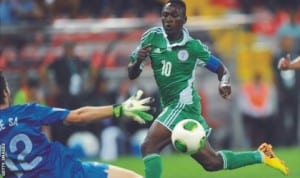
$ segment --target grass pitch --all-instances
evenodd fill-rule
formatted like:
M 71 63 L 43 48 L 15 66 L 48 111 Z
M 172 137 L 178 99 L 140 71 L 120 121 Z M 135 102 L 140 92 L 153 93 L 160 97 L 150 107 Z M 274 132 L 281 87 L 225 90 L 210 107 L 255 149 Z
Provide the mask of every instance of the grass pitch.
M 163 174 L 162 178 L 254 178 L 280 178 L 286 177 L 278 171 L 263 164 L 258 164 L 249 166 L 234 170 L 226 170 L 215 172 L 207 172 L 191 158 L 189 156 L 182 154 L 177 154 L 172 154 L 162 155 L 163 169 Z M 285 148 L 275 149 L 276 155 L 283 159 L 289 168 L 289 174 L 286 178 L 300 178 L 300 147 L 296 147 L 292 148 Z M 142 175 L 144 170 L 142 158 L 138 157 L 122 157 L 117 160 L 109 163 L 116 165 L 133 170 Z

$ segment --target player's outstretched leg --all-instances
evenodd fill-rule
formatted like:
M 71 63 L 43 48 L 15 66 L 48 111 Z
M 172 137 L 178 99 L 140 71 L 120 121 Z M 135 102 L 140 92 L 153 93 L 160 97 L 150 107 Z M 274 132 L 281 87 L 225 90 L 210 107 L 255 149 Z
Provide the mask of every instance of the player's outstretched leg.
M 109 165 L 108 174 L 108 178 L 118 178 L 116 177 L 125 178 L 142 178 L 144 177 L 140 175 L 133 171 L 119 167 L 111 165 Z
M 276 169 L 277 169 L 283 173 L 284 175 L 288 175 L 288 169 L 284 162 L 278 158 L 275 154 L 272 149 L 272 145 L 265 143 L 264 143 L 260 145 L 258 149 L 260 151 L 263 153 L 263 162 L 267 165 Z
M 228 150 L 222 150 L 217 152 L 213 149 L 209 143 L 210 142 L 207 142 L 204 147 L 204 148 L 200 149 L 198 153 L 192 155 L 193 159 L 194 159 L 200 164 L 201 164 L 204 169 L 208 171 L 216 171 L 224 169 L 229 170 L 235 169 L 249 165 L 262 163 L 262 153 L 259 151 L 251 151 L 235 152 Z

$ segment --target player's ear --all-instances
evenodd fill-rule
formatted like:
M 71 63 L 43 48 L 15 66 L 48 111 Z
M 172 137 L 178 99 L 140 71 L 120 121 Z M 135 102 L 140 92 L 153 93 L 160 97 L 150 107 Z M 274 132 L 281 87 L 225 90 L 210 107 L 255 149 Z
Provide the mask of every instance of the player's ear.
M 6 87 L 3 91 L 3 93 L 5 97 L 9 97 L 10 95 L 10 90 Z
M 8 97 L 8 92 L 5 88 L 5 90 L 3 90 L 3 96 Z

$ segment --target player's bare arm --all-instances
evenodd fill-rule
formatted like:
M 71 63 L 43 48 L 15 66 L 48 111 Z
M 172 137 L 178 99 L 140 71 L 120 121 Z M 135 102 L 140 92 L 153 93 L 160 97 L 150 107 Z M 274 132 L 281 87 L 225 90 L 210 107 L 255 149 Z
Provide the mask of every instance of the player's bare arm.
M 136 121 L 140 123 L 144 123 L 153 119 L 152 115 L 149 114 L 144 111 L 146 111 L 150 110 L 150 106 L 149 105 L 152 101 L 152 97 L 146 97 L 148 98 L 140 99 L 143 93 L 140 89 L 136 94 L 128 99 L 124 102 L 120 104 L 104 106 L 87 106 L 76 109 L 71 111 L 66 118 L 64 122 L 66 124 L 71 124 L 88 123 L 93 122 L 109 117 L 113 116 L 117 118 L 118 118 L 124 115 L 124 116 L 129 117 Z
M 289 66 L 290 69 L 300 69 L 300 56 L 299 56 L 291 62 Z
M 128 76 L 131 80 L 135 79 L 139 76 L 142 71 L 141 66 L 142 62 L 144 62 L 149 55 L 149 54 L 151 50 L 151 45 L 147 45 L 141 48 L 137 51 L 137 58 L 135 62 L 134 63 L 130 63 L 128 67 Z
M 227 99 L 229 98 L 231 93 L 230 74 L 227 68 L 221 61 L 221 60 L 216 57 L 212 55 L 211 55 L 208 60 L 205 66 L 205 68 L 206 68 L 212 72 L 216 73 L 218 77 L 219 83 L 219 92 L 221 96 L 225 99 Z
M 72 110 L 69 114 L 65 120 L 65 123 L 68 124 L 84 123 L 93 122 L 103 118 L 109 117 L 112 115 L 113 111 L 113 107 L 112 105 L 110 106 L 100 106 L 98 107 L 94 106 L 90 106 L 82 107 L 78 109 Z
M 221 64 L 217 71 L 218 78 L 220 82 L 219 83 L 219 92 L 221 96 L 225 99 L 228 99 L 230 97 L 231 93 L 230 75 L 230 74 L 228 70 L 224 64 Z
M 290 55 L 286 55 L 288 56 L 281 58 L 279 62 L 278 63 L 278 69 L 282 70 L 295 69 L 300 69 L 300 57 L 299 55 L 296 59 L 292 60 L 290 59 Z

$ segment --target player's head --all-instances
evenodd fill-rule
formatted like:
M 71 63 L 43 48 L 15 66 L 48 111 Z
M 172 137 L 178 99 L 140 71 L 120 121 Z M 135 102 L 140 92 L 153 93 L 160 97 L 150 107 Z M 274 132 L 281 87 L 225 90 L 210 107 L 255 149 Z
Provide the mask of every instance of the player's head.
M 74 54 L 75 44 L 75 42 L 71 41 L 66 41 L 63 45 L 65 57 L 70 57 L 72 58 Z
M 7 104 L 11 104 L 11 102 L 10 91 L 6 80 L 1 70 L 0 72 L 0 91 L 1 89 L 0 94 L 0 105 Z
M 161 15 L 162 24 L 164 29 L 168 36 L 169 37 L 178 37 L 178 34 L 181 34 L 182 32 L 183 25 L 185 24 L 187 19 L 186 14 L 186 7 L 185 3 L 181 0 L 169 0 L 165 5 L 162 10 Z

